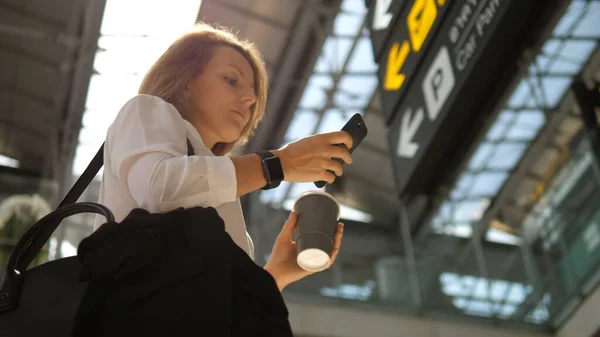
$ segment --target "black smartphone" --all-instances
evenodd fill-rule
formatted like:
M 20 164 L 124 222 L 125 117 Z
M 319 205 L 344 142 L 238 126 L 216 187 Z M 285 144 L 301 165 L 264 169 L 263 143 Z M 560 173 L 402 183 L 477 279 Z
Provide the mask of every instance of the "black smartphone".
M 363 140 L 366 136 L 368 131 L 365 122 L 360 114 L 356 113 L 349 120 L 343 127 L 341 130 L 348 132 L 351 136 L 353 140 L 353 145 L 349 152 L 352 153 Z M 324 181 L 318 181 L 314 184 L 319 188 L 324 186 L 328 183 Z M 343 160 L 338 158 L 332 158 L 335 160 L 343 164 Z M 345 147 L 344 143 L 336 146 L 341 146 Z

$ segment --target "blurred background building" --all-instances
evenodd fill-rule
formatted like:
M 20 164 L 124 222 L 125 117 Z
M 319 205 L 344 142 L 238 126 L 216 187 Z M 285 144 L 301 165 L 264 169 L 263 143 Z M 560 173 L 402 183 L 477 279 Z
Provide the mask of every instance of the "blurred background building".
M 0 264 L 4 264 L 22 228 L 30 223 L 11 214 L 10 205 L 21 201 L 29 215 L 57 204 L 102 144 L 107 129 L 124 102 L 135 95 L 145 71 L 179 33 L 201 20 L 226 26 L 255 43 L 265 56 L 271 81 L 267 114 L 253 140 L 235 153 L 277 148 L 300 137 L 340 129 L 351 114 L 362 113 L 370 133 L 353 155 L 354 165 L 346 166 L 344 176 L 326 188 L 341 204 L 346 237 L 335 267 L 296 283 L 284 291 L 293 328 L 300 337 L 423 336 L 539 336 L 584 337 L 599 336 L 600 282 L 600 85 L 600 2 L 589 0 L 55 0 L 0 0 L 0 205 Z M 242 198 L 248 229 L 255 242 L 258 264 L 263 265 L 295 198 L 315 185 L 284 183 L 275 190 L 257 192 Z M 48 247 L 46 259 L 75 255 L 78 242 L 92 232 L 92 216 L 71 217 L 58 229 Z M 96 201 L 101 174 L 81 200 Z

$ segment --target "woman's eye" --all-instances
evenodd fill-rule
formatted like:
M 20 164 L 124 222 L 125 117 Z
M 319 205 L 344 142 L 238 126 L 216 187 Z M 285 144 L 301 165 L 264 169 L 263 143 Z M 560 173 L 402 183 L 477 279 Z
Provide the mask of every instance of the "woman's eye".
M 225 76 L 224 79 L 225 77 L 225 79 L 231 86 L 236 87 L 237 85 L 237 80 L 233 78 Z

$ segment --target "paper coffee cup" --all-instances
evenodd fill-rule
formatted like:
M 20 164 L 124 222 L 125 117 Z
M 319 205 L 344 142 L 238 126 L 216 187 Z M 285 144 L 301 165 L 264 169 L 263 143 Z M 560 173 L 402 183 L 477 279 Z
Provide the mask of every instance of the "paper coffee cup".
M 299 266 L 305 270 L 312 272 L 318 272 L 324 270 L 329 266 L 335 239 L 335 235 L 340 215 L 340 207 L 337 201 L 328 193 L 318 190 L 314 190 L 305 192 L 299 196 L 294 205 L 293 209 L 297 214 L 297 262 Z

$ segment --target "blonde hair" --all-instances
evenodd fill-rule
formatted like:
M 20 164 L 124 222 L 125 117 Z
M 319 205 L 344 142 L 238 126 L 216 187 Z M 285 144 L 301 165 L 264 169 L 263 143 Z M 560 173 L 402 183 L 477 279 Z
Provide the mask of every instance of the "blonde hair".
M 139 94 L 146 94 L 159 97 L 175 106 L 185 119 L 186 107 L 185 90 L 189 81 L 199 75 L 212 56 L 214 49 L 220 46 L 227 46 L 233 48 L 242 54 L 250 64 L 254 72 L 254 77 L 256 101 L 251 108 L 251 117 L 248 123 L 241 132 L 241 136 L 234 143 L 217 143 L 211 150 L 217 155 L 224 155 L 230 152 L 236 145 L 246 143 L 249 137 L 253 135 L 265 112 L 268 88 L 268 77 L 262 56 L 256 47 L 251 42 L 242 39 L 224 28 L 210 25 L 203 23 L 198 23 L 190 30 L 175 40 L 151 67 L 144 77 L 139 89 Z

